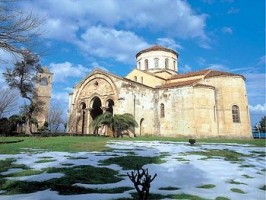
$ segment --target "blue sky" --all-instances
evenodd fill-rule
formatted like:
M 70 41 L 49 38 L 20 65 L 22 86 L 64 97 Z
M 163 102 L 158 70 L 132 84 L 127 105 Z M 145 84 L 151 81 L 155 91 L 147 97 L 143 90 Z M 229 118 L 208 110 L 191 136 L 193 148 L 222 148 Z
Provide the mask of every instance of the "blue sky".
M 60 105 L 67 111 L 68 94 L 76 83 L 92 71 L 96 66 L 120 76 L 126 76 L 135 66 L 135 54 L 140 50 L 155 44 L 159 44 L 176 50 L 179 54 L 179 74 L 208 68 L 242 74 L 246 77 L 249 105 L 252 123 L 259 121 L 261 117 L 265 115 L 266 108 L 265 99 L 265 0 L 259 0 L 189 0 L 185 1 L 179 0 L 100 0 L 37 0 L 33 1 L 27 0 L 21 0 L 18 6 L 27 12 L 31 12 L 45 19 L 41 28 L 43 32 L 42 39 L 42 47 L 46 52 L 41 61 L 42 65 L 47 66 L 54 74 L 54 79 L 52 99 L 52 103 Z

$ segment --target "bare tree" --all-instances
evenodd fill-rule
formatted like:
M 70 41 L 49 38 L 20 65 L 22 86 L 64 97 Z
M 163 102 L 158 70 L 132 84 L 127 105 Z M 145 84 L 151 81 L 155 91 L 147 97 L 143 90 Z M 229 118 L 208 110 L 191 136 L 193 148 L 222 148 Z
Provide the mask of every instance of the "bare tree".
M 17 101 L 18 97 L 17 92 L 8 88 L 3 88 L 1 89 L 0 90 L 0 118 L 3 117 L 4 114 L 15 111 L 18 107 Z
M 51 106 L 48 116 L 48 127 L 51 132 L 57 132 L 60 126 L 64 124 L 63 115 L 63 109 L 62 109 L 59 107 L 54 105 L 52 106 Z
M 29 104 L 25 105 L 23 109 L 26 116 L 26 122 L 25 133 L 31 135 L 32 132 L 31 127 L 31 123 L 33 114 L 37 114 L 42 111 L 42 110 L 44 103 L 38 99 L 37 92 L 34 84 L 36 79 L 36 76 L 37 72 L 42 72 L 42 69 L 39 63 L 39 61 L 38 56 L 35 55 L 28 51 L 25 51 L 24 55 L 23 56 L 23 61 L 19 62 L 16 63 L 13 69 L 7 68 L 6 72 L 4 73 L 3 74 L 6 81 L 8 85 L 11 89 L 17 89 L 20 91 L 21 97 L 28 100 Z
M 31 13 L 26 13 L 14 6 L 19 2 L 15 0 L 0 0 L 0 49 L 1 49 L 14 55 L 14 56 L 18 56 L 23 57 L 24 53 L 27 53 L 22 49 L 27 49 L 31 51 L 35 51 L 33 49 L 40 45 L 36 45 L 37 39 L 40 35 L 41 30 L 40 32 L 39 28 L 42 22 L 42 20 Z

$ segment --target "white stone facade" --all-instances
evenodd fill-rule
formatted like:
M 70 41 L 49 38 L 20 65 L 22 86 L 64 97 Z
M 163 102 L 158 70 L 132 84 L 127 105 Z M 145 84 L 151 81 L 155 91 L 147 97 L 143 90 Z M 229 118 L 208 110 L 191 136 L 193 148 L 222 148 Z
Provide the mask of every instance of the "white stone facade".
M 245 79 L 242 75 L 210 70 L 204 70 L 183 74 L 178 74 L 178 54 L 172 50 L 159 46 L 154 46 L 139 52 L 136 56 L 137 67 L 133 70 L 125 77 L 120 77 L 99 69 L 96 69 L 75 86 L 73 92 L 69 97 L 69 114 L 68 131 L 76 133 L 91 134 L 95 132 L 88 126 L 97 116 L 107 111 L 117 114 L 130 113 L 134 116 L 139 125 L 135 130 L 136 135 L 183 136 L 200 138 L 209 137 L 250 138 L 251 134 Z M 145 60 L 148 60 L 149 65 L 145 67 Z

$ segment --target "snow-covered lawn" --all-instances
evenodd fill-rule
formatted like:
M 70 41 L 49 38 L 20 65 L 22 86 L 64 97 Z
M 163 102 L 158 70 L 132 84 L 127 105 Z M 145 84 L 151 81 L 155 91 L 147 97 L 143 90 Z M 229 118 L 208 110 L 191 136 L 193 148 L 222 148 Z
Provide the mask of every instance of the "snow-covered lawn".
M 163 159 L 163 163 L 159 164 L 147 164 L 143 168 L 148 168 L 151 175 L 156 173 L 157 176 L 151 184 L 150 193 L 163 195 L 178 194 L 185 194 L 198 196 L 204 199 L 215 199 L 218 197 L 224 197 L 224 199 L 244 199 L 265 200 L 265 180 L 266 168 L 265 147 L 254 147 L 246 145 L 230 144 L 198 144 L 191 146 L 186 143 L 168 142 L 161 142 L 157 141 L 151 142 L 111 141 L 107 145 L 114 150 L 110 152 L 81 152 L 77 153 L 57 152 L 48 152 L 39 149 L 36 151 L 26 149 L 19 154 L 15 155 L 0 155 L 0 160 L 11 158 L 16 159 L 15 164 L 23 164 L 35 170 L 44 170 L 41 174 L 19 177 L 7 176 L 10 174 L 22 171 L 22 169 L 17 168 L 13 168 L 0 174 L 5 175 L 5 179 L 12 179 L 24 181 L 43 181 L 56 178 L 60 178 L 65 175 L 61 173 L 46 173 L 44 169 L 54 167 L 54 168 L 71 167 L 85 165 L 90 165 L 96 167 L 107 167 L 116 171 L 124 180 L 115 183 L 101 184 L 89 184 L 75 183 L 76 186 L 95 189 L 110 189 L 120 187 L 133 187 L 132 183 L 126 175 L 130 170 L 123 170 L 121 166 L 114 164 L 106 166 L 102 166 L 100 161 L 113 157 L 130 155 L 150 157 L 159 156 Z M 55 199 L 64 200 L 112 199 L 127 198 L 131 198 L 130 193 L 135 192 L 135 188 L 121 193 L 113 194 L 103 193 L 96 193 L 73 195 L 59 195 L 57 191 L 46 190 L 33 193 L 10 195 L 3 195 L 5 191 L 0 189 L 0 199 L 5 200 L 15 199 L 26 200 L 51 200 Z M 223 157 L 212 156 L 208 157 L 199 153 L 214 150 L 223 150 L 236 152 L 242 155 L 240 160 L 236 161 L 228 160 Z

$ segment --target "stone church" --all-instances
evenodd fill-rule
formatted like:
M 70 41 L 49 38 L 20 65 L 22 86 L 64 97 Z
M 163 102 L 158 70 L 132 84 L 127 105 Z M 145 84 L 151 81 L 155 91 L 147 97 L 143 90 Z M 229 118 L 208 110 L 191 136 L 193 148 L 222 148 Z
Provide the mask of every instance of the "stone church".
M 131 71 L 126 77 L 121 77 L 100 69 L 96 69 L 89 74 L 74 87 L 73 92 L 69 94 L 69 111 L 68 132 L 84 134 L 92 134 L 94 130 L 91 129 L 90 124 L 97 116 L 107 111 L 117 114 L 129 113 L 133 115 L 140 127 L 134 129 L 137 136 L 144 135 L 169 136 L 175 137 L 179 136 L 183 136 L 199 138 L 209 137 L 247 138 L 251 137 L 251 129 L 246 89 L 245 78 L 243 75 L 208 69 L 182 74 L 178 74 L 178 53 L 171 49 L 156 45 L 141 51 L 136 54 L 136 68 Z

